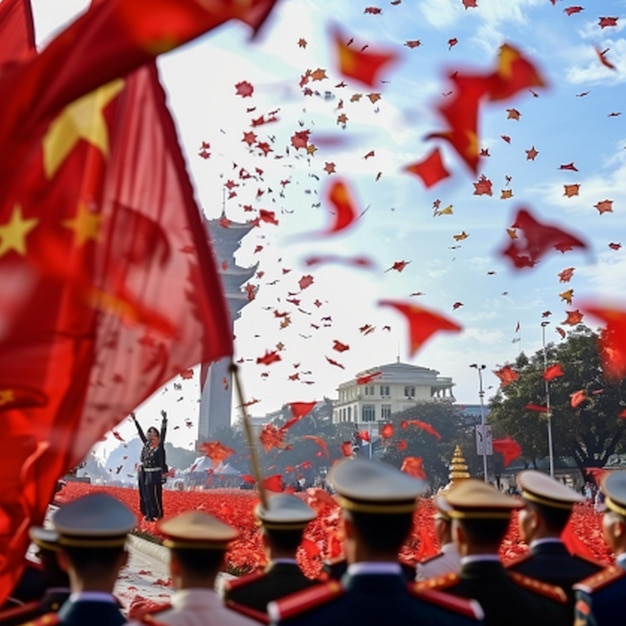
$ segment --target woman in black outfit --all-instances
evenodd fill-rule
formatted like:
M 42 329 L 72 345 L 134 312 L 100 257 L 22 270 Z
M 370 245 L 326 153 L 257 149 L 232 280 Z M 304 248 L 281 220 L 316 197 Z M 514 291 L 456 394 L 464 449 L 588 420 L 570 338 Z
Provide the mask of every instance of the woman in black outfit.
M 162 485 L 165 480 L 164 475 L 168 470 L 166 462 L 164 445 L 167 427 L 167 417 L 165 411 L 161 411 L 162 419 L 160 432 L 154 427 L 150 427 L 145 435 L 134 413 L 130 413 L 141 440 L 144 444 L 141 453 L 141 461 L 138 468 L 138 483 L 140 499 L 140 510 L 146 521 L 154 521 L 163 517 L 162 490 Z

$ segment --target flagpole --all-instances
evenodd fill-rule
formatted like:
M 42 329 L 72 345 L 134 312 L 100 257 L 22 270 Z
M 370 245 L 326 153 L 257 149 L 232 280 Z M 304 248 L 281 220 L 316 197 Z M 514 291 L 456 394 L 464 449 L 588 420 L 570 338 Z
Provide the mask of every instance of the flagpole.
M 551 418 L 552 416 L 550 393 L 550 384 L 548 378 L 546 378 L 545 373 L 547 369 L 547 362 L 546 341 L 545 332 L 546 326 L 551 322 L 547 321 L 543 321 L 541 324 L 542 332 L 542 344 L 543 348 L 544 370 L 545 388 L 546 396 L 547 420 L 548 444 L 548 449 L 550 476 L 554 479 L 554 461 Z
M 254 438 L 249 416 L 247 410 L 239 374 L 239 368 L 235 363 L 231 362 L 229 369 L 235 381 L 235 387 L 242 413 L 242 419 L 247 442 L 250 453 L 251 464 L 253 474 L 256 480 L 262 508 L 268 510 L 268 500 L 266 490 L 263 483 L 263 479 L 257 447 Z

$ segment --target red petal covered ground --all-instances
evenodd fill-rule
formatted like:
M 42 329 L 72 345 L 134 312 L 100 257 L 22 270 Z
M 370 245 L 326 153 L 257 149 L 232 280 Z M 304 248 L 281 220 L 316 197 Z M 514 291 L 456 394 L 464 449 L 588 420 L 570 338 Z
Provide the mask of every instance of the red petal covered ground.
M 164 491 L 164 509 L 168 517 L 189 510 L 202 510 L 239 529 L 240 537 L 232 544 L 227 556 L 228 569 L 234 573 L 248 572 L 264 565 L 266 561 L 260 542 L 258 526 L 252 511 L 259 499 L 255 491 L 228 489 L 216 489 L 208 491 Z M 339 508 L 324 490 L 310 489 L 301 495 L 318 513 L 318 518 L 309 525 L 305 534 L 306 540 L 298 555 L 299 563 L 309 576 L 316 577 L 320 572 L 323 559 L 341 556 L 341 541 Z M 612 562 L 611 555 L 604 542 L 601 524 L 602 514 L 595 512 L 590 506 L 581 505 L 576 508 L 571 522 L 573 534 L 590 552 L 597 560 L 607 565 Z M 435 510 L 431 500 L 422 499 L 415 515 L 415 530 L 401 551 L 401 557 L 411 561 L 429 557 L 438 548 L 432 521 Z M 123 502 L 139 514 L 137 490 L 115 487 L 100 487 L 82 483 L 68 483 L 56 497 L 56 503 L 62 504 L 93 491 L 106 491 Z M 501 556 L 505 564 L 527 551 L 527 547 L 518 539 L 517 520 L 515 517 L 501 549 Z M 157 536 L 154 523 L 141 520 L 139 530 Z

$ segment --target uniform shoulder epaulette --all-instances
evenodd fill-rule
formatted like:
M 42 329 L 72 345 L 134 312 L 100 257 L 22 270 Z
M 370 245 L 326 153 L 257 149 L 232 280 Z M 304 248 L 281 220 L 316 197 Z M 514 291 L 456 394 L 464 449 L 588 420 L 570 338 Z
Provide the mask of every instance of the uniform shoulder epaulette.
M 550 599 L 560 603 L 564 603 L 567 601 L 567 597 L 563 589 L 559 587 L 513 571 L 509 571 L 508 574 L 515 584 L 519 586 L 539 594 Z
M 38 616 L 41 612 L 41 605 L 39 600 L 35 600 L 19 606 L 14 606 L 0 611 L 0 625 L 11 620 L 12 623 L 20 623 L 28 620 L 32 617 Z
M 418 565 L 424 565 L 429 563 L 442 557 L 444 553 L 440 552 L 428 558 L 419 561 Z
M 407 567 L 412 568 L 414 569 L 417 563 L 414 559 L 406 557 L 399 557 L 398 560 L 401 566 L 403 567 Z
M 224 602 L 225 606 L 232 610 L 253 620 L 263 624 L 269 624 L 269 617 L 267 613 L 258 610 L 246 605 L 237 602 L 225 596 Z
M 519 555 L 514 559 L 510 562 L 506 564 L 506 569 L 511 569 L 531 559 L 533 555 L 530 551 Z
M 439 590 L 446 589 L 455 585 L 459 582 L 460 578 L 457 572 L 449 572 L 449 573 L 417 582 L 414 585 L 416 594 L 429 590 Z
M 131 619 L 143 622 L 148 624 L 154 623 L 153 616 L 163 612 L 172 608 L 171 603 L 162 603 L 164 604 L 146 606 L 146 607 L 133 610 L 129 615 Z
M 596 592 L 605 587 L 625 577 L 626 577 L 626 571 L 621 567 L 614 565 L 612 565 L 599 572 L 579 582 L 573 586 L 573 589 L 583 591 L 587 593 L 591 593 Z
M 414 597 L 452 612 L 480 621 L 484 619 L 484 613 L 478 601 L 456 596 L 437 589 L 429 588 L 419 588 L 423 583 L 408 584 L 409 593 Z
M 224 594 L 234 590 L 247 585 L 261 578 L 265 575 L 265 571 L 258 571 L 238 577 L 230 579 L 224 582 Z
M 60 624 L 61 620 L 57 613 L 53 612 L 43 615 L 31 621 L 25 623 L 23 626 L 54 626 Z
M 268 604 L 268 613 L 269 617 L 272 622 L 283 620 L 321 606 L 339 598 L 345 593 L 345 589 L 339 581 L 332 580 L 295 593 L 275 601 Z

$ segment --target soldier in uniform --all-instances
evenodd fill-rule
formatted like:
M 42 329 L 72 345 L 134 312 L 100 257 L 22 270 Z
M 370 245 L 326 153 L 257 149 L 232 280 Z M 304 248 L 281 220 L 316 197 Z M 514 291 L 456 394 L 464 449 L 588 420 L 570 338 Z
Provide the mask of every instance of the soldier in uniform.
M 624 623 L 624 599 L 626 595 L 626 471 L 615 471 L 605 476 L 600 486 L 605 497 L 606 510 L 603 517 L 603 530 L 606 541 L 616 557 L 615 564 L 578 583 L 574 587 L 576 596 L 575 615 L 575 626 L 611 626 Z
M 457 548 L 452 539 L 452 530 L 451 532 L 452 520 L 444 509 L 443 511 L 441 496 L 436 496 L 434 499 L 436 510 L 434 522 L 435 532 L 441 548 L 440 553 L 417 564 L 416 571 L 416 581 L 426 580 L 425 579 L 439 576 L 449 572 L 457 572 L 460 568 L 460 556 Z
M 379 626 L 383 624 L 432 626 L 476 624 L 480 617 L 480 608 L 476 603 L 429 591 L 418 593 L 403 577 L 397 558 L 400 547 L 412 529 L 413 517 L 417 498 L 427 487 L 425 481 L 418 480 L 385 463 L 376 460 L 356 458 L 343 460 L 332 467 L 327 478 L 338 495 L 343 517 L 345 550 L 349 564 L 347 572 L 341 581 L 332 580 L 269 604 L 268 610 L 272 623 L 299 626 L 317 625 L 328 626 L 345 626 L 352 623 L 361 626 Z
M 69 503 L 58 510 L 52 517 L 52 523 L 57 537 L 59 565 L 68 571 L 72 593 L 57 613 L 46 614 L 29 623 L 33 626 L 60 624 L 64 626 L 121 626 L 126 621 L 112 592 L 120 570 L 127 563 L 128 557 L 125 544 L 128 532 L 136 526 L 136 517 L 130 509 L 113 497 L 105 493 L 92 493 Z
M 29 532 L 31 540 L 37 545 L 43 583 L 43 590 L 39 599 L 33 600 L 15 608 L 0 612 L 0 623 L 4 626 L 16 626 L 32 620 L 42 615 L 52 612 L 57 612 L 70 595 L 69 576 L 59 565 L 57 557 L 58 545 L 58 535 L 55 531 L 33 526 Z
M 216 577 L 222 566 L 229 542 L 238 537 L 238 531 L 204 512 L 196 511 L 189 511 L 157 523 L 157 530 L 166 538 L 162 544 L 170 549 L 170 572 L 176 591 L 172 594 L 170 603 L 136 616 L 136 621 L 131 621 L 128 625 L 153 624 L 175 626 L 204 626 L 208 624 L 223 626 L 258 626 L 257 623 L 225 607 L 215 589 Z
M 269 497 L 267 510 L 260 503 L 255 509 L 255 514 L 261 524 L 263 546 L 270 560 L 264 571 L 228 581 L 224 587 L 224 597 L 227 606 L 263 622 L 268 623 L 267 608 L 268 602 L 315 585 L 316 581 L 305 576 L 296 561 L 296 552 L 302 541 L 305 526 L 316 517 L 315 512 L 298 497 L 291 494 L 279 494 Z
M 473 479 L 466 479 L 452 487 L 442 498 L 452 520 L 452 534 L 461 556 L 461 568 L 459 573 L 450 573 L 440 577 L 416 583 L 418 589 L 438 589 L 461 597 L 477 599 L 484 611 L 486 626 L 528 626 L 533 624 L 568 625 L 573 621 L 566 603 L 566 596 L 562 589 L 505 569 L 498 557 L 499 547 L 507 532 L 512 511 L 523 506 L 521 502 L 502 493 L 487 483 Z
M 530 552 L 508 566 L 510 570 L 561 587 L 567 595 L 572 611 L 574 604 L 574 593 L 572 587 L 575 583 L 596 573 L 603 568 L 600 564 L 577 555 L 571 555 L 560 537 L 568 522 L 575 502 L 582 502 L 584 497 L 560 482 L 543 473 L 533 470 L 526 470 L 518 474 L 517 481 L 525 506 L 519 513 L 519 530 L 521 539 L 529 544 Z

